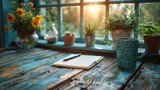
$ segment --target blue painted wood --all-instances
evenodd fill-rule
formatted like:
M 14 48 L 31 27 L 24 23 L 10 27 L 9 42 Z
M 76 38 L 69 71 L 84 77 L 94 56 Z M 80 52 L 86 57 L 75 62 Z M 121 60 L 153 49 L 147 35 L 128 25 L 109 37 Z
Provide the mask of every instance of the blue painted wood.
M 57 13 L 58 11 L 58 19 L 57 17 L 58 21 L 58 37 L 62 37 L 62 24 L 61 26 L 62 16 L 61 18 L 62 14 L 61 7 L 60 6 L 60 2 L 62 1 L 58 0 L 57 4 L 58 3 L 57 11 L 58 9 Z
M 44 68 L 40 69 L 38 68 L 29 72 L 24 75 L 22 75 L 18 77 L 16 77 L 11 80 L 9 80 L 1 82 L 0 86 L 4 88 L 8 88 L 18 84 L 21 83 L 22 83 L 28 80 L 36 78 L 36 77 L 44 74 L 52 70 L 54 68 L 47 66 L 41 66 Z M 36 70 L 40 70 L 41 71 L 36 71 Z
M 137 73 L 137 76 L 130 81 L 125 89 L 126 90 L 136 90 L 134 89 L 139 90 L 160 90 L 160 64 L 149 63 L 145 63 L 142 67 L 140 72 Z
M 1 30 L 5 32 L 1 33 L 2 34 L 2 38 L 1 42 L 3 46 L 3 47 L 7 48 L 11 46 L 12 41 L 14 41 L 16 37 L 16 33 L 14 32 L 12 32 L 4 31 L 4 25 L 8 23 L 7 18 L 7 16 L 10 11 L 10 7 L 9 2 L 12 1 L 16 1 L 18 4 L 18 0 L 2 0 L 0 1 L 2 4 L 2 8 L 0 9 L 2 9 L 1 13 L 2 11 L 2 16 L 3 20 L 1 26 L 2 24 L 2 29 Z M 10 23 L 9 26 L 11 27 Z
M 53 59 L 54 61 L 56 60 L 60 60 L 58 59 L 62 58 L 70 54 L 61 53 L 56 51 L 42 50 L 41 51 L 37 50 L 36 52 L 32 51 L 33 52 L 26 52 L 28 53 L 24 52 L 20 52 L 24 54 L 15 54 L 8 58 L 9 57 L 5 58 L 0 58 L 4 60 L 1 61 L 5 61 L 5 59 L 13 58 L 9 61 L 7 62 L 2 63 L 5 65 L 8 66 L 14 65 L 12 66 L 20 66 L 18 67 L 24 66 L 30 64 L 32 63 L 30 62 L 32 62 L 46 61 L 47 58 L 48 60 L 49 58 L 50 62 L 43 63 L 47 65 L 52 63 Z M 3 69 L 3 67 L 1 67 L 1 72 Z M 15 53 L 17 52 L 12 52 Z M 3 66 L 2 64 L 0 65 Z
M 10 65 L 6 66 L 6 70 L 5 68 L 1 68 L 0 71 L 1 71 L 0 76 L 0 89 L 6 89 L 8 88 L 10 90 L 20 89 L 20 90 L 29 88 L 33 87 L 37 89 L 40 88 L 40 90 L 42 90 L 45 88 L 47 88 L 47 84 L 51 83 L 55 83 L 56 81 L 60 79 L 60 75 L 62 76 L 66 74 L 66 73 L 73 72 L 74 69 L 69 69 L 65 68 L 63 69 L 49 66 L 52 64 L 52 63 L 65 57 L 69 55 L 69 54 L 62 53 L 55 51 L 50 50 L 47 52 L 43 52 L 42 54 L 42 51 L 46 51 L 44 50 L 36 50 L 39 52 L 41 51 L 41 53 L 32 52 L 25 53 L 26 55 L 26 56 L 22 56 L 19 54 L 18 54 L 12 57 L 21 56 L 22 59 L 18 62 L 15 62 Z M 37 60 L 38 56 L 41 59 Z M 41 83 L 39 82 L 43 82 L 42 86 Z M 55 79 L 51 79 L 54 77 L 55 77 Z M 26 61 L 29 61 L 27 62 L 25 64 L 25 62 Z M 18 57 L 16 60 L 19 59 Z M 23 60 L 24 59 L 26 59 L 25 61 Z M 36 86 L 39 85 L 40 83 L 40 86 Z M 28 57 L 29 54 L 30 57 Z M 22 51 L 21 53 L 23 53 Z M 43 57 L 45 58 L 42 58 Z
M 44 56 L 42 55 L 39 59 L 38 61 L 37 58 L 38 57 L 31 57 L 31 58 L 27 56 L 29 58 L 24 57 L 26 58 L 21 57 L 23 58 L 21 59 L 17 62 L 13 62 L 11 63 L 3 69 L 4 68 L 1 68 L 1 72 L 5 72 L 6 70 L 7 67 L 7 69 L 7 70 L 11 70 L 12 72 L 12 69 L 18 69 L 18 71 L 16 72 L 11 73 L 13 72 L 9 73 L 12 75 L 10 76 L 4 77 L 4 79 L 1 78 L 0 82 L 2 80 L 4 80 L 10 78 L 12 78 L 16 76 L 16 74 L 23 74 L 37 67 L 35 66 L 38 65 L 42 66 L 41 65 L 45 64 L 43 65 L 48 65 L 49 63 L 49 65 L 58 60 L 61 58 L 63 58 L 63 53 L 60 54 L 56 53 L 51 54 L 47 53 L 45 54 L 48 54 Z M 66 53 L 64 56 L 67 55 Z M 43 59 L 44 57 L 46 59 Z M 23 60 L 24 58 L 25 60 L 25 61 Z M 34 53 L 33 55 L 35 56 Z M 9 68 L 12 67 L 14 68 Z M 43 58 L 41 58 L 42 56 Z M 38 66 L 36 66 L 38 67 L 40 66 Z
M 111 57 L 107 57 L 102 61 L 97 65 L 97 66 L 86 72 L 81 73 L 81 74 L 73 77 L 77 79 L 74 79 L 69 82 L 63 84 L 59 87 L 50 89 L 53 90 L 63 90 L 67 88 L 67 90 L 80 90 L 82 86 L 83 87 L 87 90 L 119 90 L 123 90 L 123 89 L 134 74 L 138 70 L 140 70 L 137 68 L 140 68 L 142 64 L 141 62 L 137 62 L 136 67 L 136 69 L 132 70 L 125 70 L 118 68 L 116 61 L 115 63 L 115 58 Z M 77 82 L 78 84 L 73 84 Z
M 7 53 L 4 52 L 4 53 L 2 53 L 3 54 L 3 56 L 1 56 L 0 63 L 1 65 L 0 66 L 4 66 L 2 65 L 3 63 L 11 62 L 12 60 L 16 60 L 17 58 L 20 58 L 21 59 L 21 57 L 25 56 L 25 57 L 27 57 L 31 55 L 34 54 L 34 55 L 39 54 L 44 52 L 48 52 L 44 50 L 44 51 L 39 51 L 39 50 L 33 51 L 34 50 L 22 51 L 22 50 L 18 50 L 18 51 L 7 51 Z M 29 52 L 32 52 L 32 53 L 29 53 Z M 16 55 L 19 54 L 19 56 Z M 8 54 L 7 53 L 8 53 Z M 26 55 L 27 54 L 27 55 Z M 14 58 L 13 58 L 14 57 Z
M 7 67 L 7 65 L 2 68 L 0 68 L 0 90 L 42 90 L 51 89 L 55 87 L 63 88 L 58 84 L 62 83 L 66 84 L 68 83 L 64 83 L 65 81 L 72 80 L 71 78 L 75 75 L 81 72 L 83 73 L 78 75 L 83 76 L 84 81 L 87 81 L 88 87 L 88 89 L 99 88 L 103 88 L 104 86 L 102 85 L 108 85 L 109 82 L 111 84 L 106 88 L 112 88 L 117 89 L 122 88 L 123 90 L 123 86 L 125 86 L 130 78 L 137 69 L 141 66 L 141 62 L 137 62 L 137 64 L 136 69 L 130 71 L 124 70 L 122 70 L 118 68 L 114 57 L 107 57 L 103 60 L 96 66 L 94 67 L 90 70 L 83 72 L 81 71 L 84 71 L 79 69 L 66 68 L 52 67 L 51 64 L 58 60 L 59 60 L 71 54 L 69 53 L 65 53 L 57 51 L 50 50 L 38 49 L 34 48 L 36 49 L 29 50 L 27 53 L 27 50 L 11 50 L 15 52 L 12 52 L 6 51 L 3 57 L 7 56 L 7 53 L 11 54 L 16 56 L 11 57 L 15 59 L 12 61 L 18 61 L 16 62 L 11 62 L 13 63 L 8 62 L 4 62 L 5 65 L 5 63 L 9 63 Z M 157 68 L 154 73 L 159 73 L 159 71 L 160 67 L 152 67 L 149 69 L 154 69 Z M 159 78 L 159 74 L 155 74 L 155 78 Z M 1 52 L 0 54 L 3 53 L 5 52 Z M 3 60 L 6 60 L 3 58 L 2 56 Z M 0 61 L 2 61 L 1 59 L 0 57 Z M 20 53 L 17 52 L 20 51 Z M 77 88 L 79 88 L 78 85 Z M 8 59 L 10 58 L 5 58 Z
M 38 43 L 39 46 L 46 47 L 51 47 L 49 48 L 55 47 L 64 49 L 62 48 L 66 49 L 64 48 L 68 49 L 66 48 L 71 48 L 79 50 L 86 50 L 93 51 L 102 52 L 115 53 L 115 49 L 112 48 L 112 46 L 109 46 L 97 44 L 93 47 L 86 47 L 85 43 L 74 43 L 73 45 L 69 45 L 69 46 L 64 45 L 64 43 L 65 42 L 61 41 L 56 42 L 58 43 L 48 44 L 46 40 L 39 40 Z M 144 52 L 144 50 L 145 49 L 139 48 L 138 52 L 139 54 Z
M 1 31 L 0 36 L 0 47 L 3 47 L 4 45 L 4 32 L 3 29 L 4 31 L 3 27 L 4 28 L 3 24 L 4 26 L 3 13 L 3 5 L 2 1 L 4 0 L 0 0 L 0 33 Z

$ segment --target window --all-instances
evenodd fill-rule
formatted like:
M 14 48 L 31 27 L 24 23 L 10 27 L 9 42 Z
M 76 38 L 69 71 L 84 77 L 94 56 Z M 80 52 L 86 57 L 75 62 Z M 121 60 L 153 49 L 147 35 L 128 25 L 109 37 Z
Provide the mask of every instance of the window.
M 79 3 L 81 1 L 79 0 L 61 0 L 61 3 Z
M 74 33 L 76 37 L 76 38 L 80 37 L 79 31 L 80 27 L 80 17 L 79 19 L 80 15 L 80 7 L 78 6 L 64 6 L 66 7 L 61 7 L 62 15 L 61 19 L 62 18 L 61 26 L 62 24 L 62 36 L 67 32 L 74 32 Z
M 153 21 L 155 24 L 160 25 L 160 3 L 156 3 L 154 2 L 150 3 L 146 2 L 148 3 L 140 3 L 139 7 L 140 5 L 140 19 L 141 17 L 140 23 L 146 21 Z M 143 41 L 143 36 L 141 35 L 139 35 L 139 40 Z
M 159 0 L 36 0 L 39 2 L 37 6 L 39 7 L 37 8 L 42 8 L 41 13 L 43 15 L 45 19 L 41 26 L 41 30 L 42 29 L 40 34 L 42 37 L 43 39 L 43 36 L 47 31 L 48 30 L 52 29 L 52 24 L 55 23 L 59 34 L 59 39 L 62 40 L 62 38 L 65 32 L 69 31 L 74 33 L 76 36 L 76 42 L 80 42 L 83 41 L 83 36 L 81 32 L 80 31 L 81 27 L 81 23 L 83 23 L 83 20 L 85 16 L 91 17 L 94 18 L 98 18 L 102 20 L 105 20 L 105 16 L 108 14 L 105 12 L 109 11 L 109 13 L 111 13 L 115 12 L 115 13 L 119 12 L 124 5 L 127 5 L 133 9 L 131 10 L 137 10 L 137 11 L 141 9 L 141 13 L 137 12 L 137 16 L 140 15 L 140 17 L 143 16 L 151 16 L 151 18 L 159 24 L 160 24 L 160 17 L 157 15 L 160 15 L 160 4 Z M 99 40 L 98 44 L 99 43 L 102 43 L 103 39 L 106 38 L 110 39 L 110 37 L 112 36 L 108 35 L 101 34 L 103 30 L 99 30 L 97 33 L 96 37 L 97 41 Z M 133 37 L 140 38 L 138 39 L 142 40 L 141 36 L 136 33 L 133 33 Z M 114 11 L 109 9 L 111 5 L 114 9 Z M 138 29 L 138 24 L 137 27 Z
M 46 32 L 52 29 L 53 23 L 57 23 L 57 18 L 58 16 L 57 11 L 58 13 L 57 8 L 58 7 L 47 7 L 45 8 L 41 8 L 41 13 L 40 11 L 41 15 L 45 18 L 44 19 L 41 25 L 41 30 L 42 28 L 41 32 L 41 36 L 43 36 L 47 33 Z

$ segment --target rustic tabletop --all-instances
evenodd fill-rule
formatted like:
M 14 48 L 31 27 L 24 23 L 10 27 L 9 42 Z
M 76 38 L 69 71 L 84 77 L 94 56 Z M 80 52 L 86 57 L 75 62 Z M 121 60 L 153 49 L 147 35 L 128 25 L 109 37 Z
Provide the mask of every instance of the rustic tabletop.
M 8 50 L 4 50 L 0 52 L 0 90 L 44 90 L 48 89 L 55 90 L 160 90 L 160 64 L 149 63 L 145 63 L 140 61 L 137 62 L 136 69 L 132 70 L 122 70 L 117 67 L 117 63 L 116 62 L 115 57 L 111 57 L 107 56 L 100 62 L 92 68 L 88 70 L 79 69 L 67 68 L 60 68 L 51 66 L 51 64 L 71 54 L 72 53 L 68 53 L 51 50 L 36 48 L 35 49 L 27 50 L 16 49 Z

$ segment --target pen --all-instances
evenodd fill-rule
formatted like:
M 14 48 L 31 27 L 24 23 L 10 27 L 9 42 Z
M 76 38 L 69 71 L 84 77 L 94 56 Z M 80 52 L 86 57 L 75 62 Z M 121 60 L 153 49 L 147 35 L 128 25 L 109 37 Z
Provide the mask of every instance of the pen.
M 75 58 L 81 56 L 81 53 L 80 53 L 76 55 L 65 59 L 63 59 L 63 61 L 67 61 Z

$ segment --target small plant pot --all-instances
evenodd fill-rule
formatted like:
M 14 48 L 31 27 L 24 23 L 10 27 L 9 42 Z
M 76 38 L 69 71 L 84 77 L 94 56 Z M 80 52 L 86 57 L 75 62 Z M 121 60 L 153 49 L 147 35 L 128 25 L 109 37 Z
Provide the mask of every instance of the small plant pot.
M 160 45 L 160 36 L 144 36 L 144 40 L 145 44 L 149 47 L 148 48 L 150 54 L 154 54 L 158 53 Z
M 93 47 L 95 44 L 95 36 L 94 35 L 92 36 L 85 36 L 86 47 Z
M 73 34 L 67 33 L 69 34 L 65 34 L 64 38 L 63 36 L 64 42 L 64 44 L 67 45 L 73 45 L 75 41 L 75 35 Z

